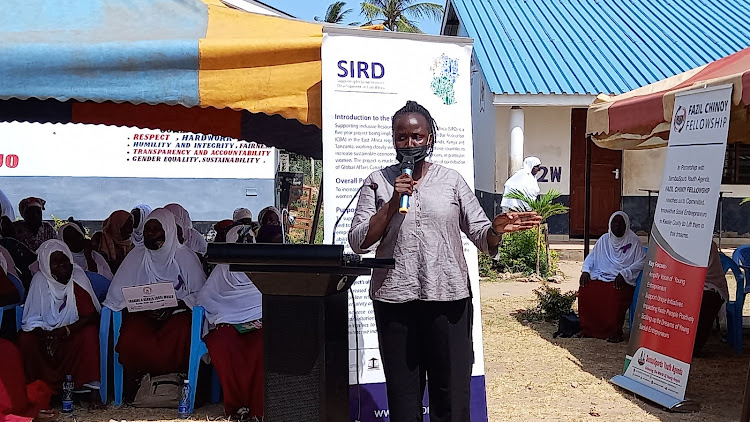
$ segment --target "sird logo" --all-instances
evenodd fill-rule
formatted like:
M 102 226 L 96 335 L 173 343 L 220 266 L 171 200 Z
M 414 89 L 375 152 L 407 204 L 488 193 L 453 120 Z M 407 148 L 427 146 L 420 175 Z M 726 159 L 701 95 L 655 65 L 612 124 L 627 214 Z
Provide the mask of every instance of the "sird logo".
M 5 166 L 9 168 L 16 168 L 19 164 L 19 158 L 17 155 L 13 154 L 3 155 L 5 154 L 0 154 L 0 167 Z
M 372 79 L 380 79 L 384 77 L 385 73 L 385 67 L 380 63 L 374 62 L 370 63 L 361 61 L 352 61 L 340 60 L 338 63 L 338 68 L 340 71 L 336 76 L 343 78 Z

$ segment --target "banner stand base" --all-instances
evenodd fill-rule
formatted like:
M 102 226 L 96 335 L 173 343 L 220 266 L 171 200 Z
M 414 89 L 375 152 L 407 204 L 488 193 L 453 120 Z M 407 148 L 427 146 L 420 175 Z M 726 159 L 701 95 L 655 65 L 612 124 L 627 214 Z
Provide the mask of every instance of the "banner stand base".
M 681 413 L 694 413 L 700 410 L 700 402 L 687 399 L 681 400 L 668 395 L 658 390 L 649 387 L 623 375 L 619 375 L 612 378 L 610 382 L 624 389 L 636 394 L 665 408 L 670 412 Z

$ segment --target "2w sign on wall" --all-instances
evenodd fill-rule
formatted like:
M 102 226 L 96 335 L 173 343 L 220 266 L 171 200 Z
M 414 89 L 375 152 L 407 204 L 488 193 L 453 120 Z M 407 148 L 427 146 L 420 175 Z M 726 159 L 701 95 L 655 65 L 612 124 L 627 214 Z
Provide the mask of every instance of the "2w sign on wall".
M 562 166 L 554 167 L 541 166 L 538 175 L 537 181 L 540 183 L 544 183 L 548 182 L 552 183 L 561 182 Z

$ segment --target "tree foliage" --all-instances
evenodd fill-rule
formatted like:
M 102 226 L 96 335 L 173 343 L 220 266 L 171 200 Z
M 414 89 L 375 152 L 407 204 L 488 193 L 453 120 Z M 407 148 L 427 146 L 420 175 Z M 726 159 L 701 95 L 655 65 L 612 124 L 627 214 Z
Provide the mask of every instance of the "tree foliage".
M 388 29 L 392 31 L 403 32 L 418 33 L 422 32 L 417 25 L 416 21 L 422 19 L 426 19 L 438 21 L 442 19 L 443 13 L 443 6 L 437 3 L 425 2 L 419 2 L 415 0 L 366 0 L 361 3 L 361 10 L 368 21 L 366 24 L 377 24 L 381 23 Z

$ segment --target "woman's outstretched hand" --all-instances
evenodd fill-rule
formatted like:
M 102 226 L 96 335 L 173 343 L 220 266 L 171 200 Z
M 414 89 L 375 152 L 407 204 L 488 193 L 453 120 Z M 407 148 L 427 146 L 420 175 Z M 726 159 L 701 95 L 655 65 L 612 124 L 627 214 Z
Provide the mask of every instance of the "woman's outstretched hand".
M 500 214 L 495 217 L 493 221 L 493 229 L 498 233 L 507 233 L 527 230 L 539 226 L 541 223 L 541 218 L 536 212 L 512 212 L 504 214 Z

